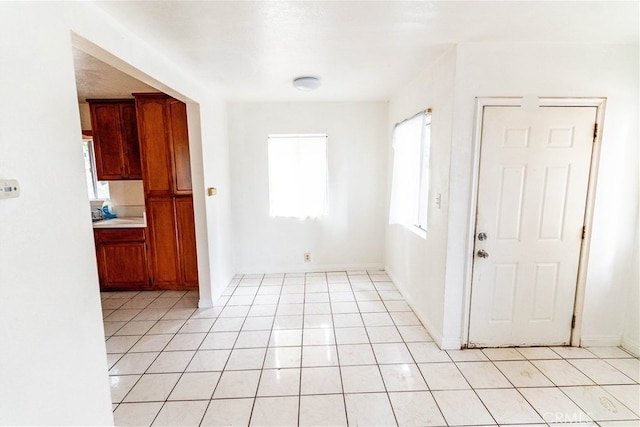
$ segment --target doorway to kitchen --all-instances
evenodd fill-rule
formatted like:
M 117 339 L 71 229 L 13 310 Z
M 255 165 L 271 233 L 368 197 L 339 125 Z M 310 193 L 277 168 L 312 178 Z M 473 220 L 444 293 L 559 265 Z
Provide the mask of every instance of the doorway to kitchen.
M 94 221 L 94 236 L 101 291 L 176 291 L 197 298 L 200 284 L 206 285 L 205 299 L 210 293 L 206 276 L 204 283 L 200 282 L 196 238 L 197 225 L 192 193 L 191 162 L 189 147 L 189 126 L 187 120 L 188 105 L 166 94 L 122 71 L 100 60 L 100 49 L 76 37 L 73 49 L 79 107 L 83 132 L 87 138 L 85 153 L 91 174 L 92 210 L 98 210 L 107 196 L 118 218 Z M 108 196 L 99 189 L 108 189 Z

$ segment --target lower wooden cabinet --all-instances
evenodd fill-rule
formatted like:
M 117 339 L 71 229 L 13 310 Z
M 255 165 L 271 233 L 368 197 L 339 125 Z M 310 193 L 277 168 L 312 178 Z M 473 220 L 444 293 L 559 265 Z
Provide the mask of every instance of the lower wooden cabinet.
M 101 290 L 147 290 L 152 288 L 149 276 L 145 228 L 124 228 L 122 229 L 94 229 L 99 279 Z
M 180 275 L 178 251 L 178 244 L 176 232 L 176 223 L 173 205 L 173 200 L 170 198 L 147 198 L 146 203 L 146 208 L 149 230 L 150 262 L 150 269 L 154 285 L 161 288 L 167 288 L 176 287 L 180 280 Z
M 100 287 L 102 291 L 129 290 L 157 290 L 198 289 L 198 280 L 197 257 L 193 205 L 192 196 L 177 196 L 173 197 L 148 198 L 146 202 L 147 218 L 147 228 L 99 228 L 94 230 Z
M 183 282 L 187 288 L 196 289 L 198 285 L 197 250 L 196 247 L 196 233 L 194 219 L 193 199 L 190 195 L 189 197 L 177 197 L 174 199 L 176 216 L 178 239 L 179 237 L 180 265 Z
M 198 289 L 198 281 L 197 258 L 193 205 L 193 196 L 171 196 L 169 197 L 147 197 L 146 202 L 146 208 L 149 230 L 150 264 L 150 272 L 154 289 Z

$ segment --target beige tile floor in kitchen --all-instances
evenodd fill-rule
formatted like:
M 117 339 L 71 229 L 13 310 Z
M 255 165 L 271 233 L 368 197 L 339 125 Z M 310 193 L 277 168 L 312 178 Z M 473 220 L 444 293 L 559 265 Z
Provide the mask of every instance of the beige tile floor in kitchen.
M 640 361 L 619 348 L 535 348 L 440 351 L 385 272 L 352 271 L 305 274 L 237 275 L 213 308 L 198 309 L 196 292 L 115 292 L 102 294 L 106 340 L 115 424 L 120 425 L 194 425 L 349 426 L 556 425 L 640 426 Z

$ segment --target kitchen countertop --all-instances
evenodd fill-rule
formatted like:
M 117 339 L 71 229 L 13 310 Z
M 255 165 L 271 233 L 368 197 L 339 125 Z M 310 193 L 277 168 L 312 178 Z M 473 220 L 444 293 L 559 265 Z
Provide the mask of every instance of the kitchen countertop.
M 141 216 L 139 217 L 119 217 L 111 219 L 106 219 L 94 222 L 93 227 L 94 229 L 99 228 L 145 228 L 147 225 L 145 217 Z

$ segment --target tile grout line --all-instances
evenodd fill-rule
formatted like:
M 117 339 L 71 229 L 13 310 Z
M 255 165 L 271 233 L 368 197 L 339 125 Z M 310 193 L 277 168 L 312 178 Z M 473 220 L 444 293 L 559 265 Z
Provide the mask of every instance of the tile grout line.
M 511 359 L 502 359 L 498 357 L 489 357 L 484 351 L 480 350 L 494 368 L 504 377 L 511 387 L 486 388 L 488 390 L 515 389 L 522 398 L 532 407 L 536 414 L 540 415 L 538 411 L 526 398 L 522 393 L 520 389 L 529 388 L 537 388 L 560 389 L 560 392 L 579 409 L 588 413 L 588 408 L 583 410 L 583 407 L 566 394 L 563 388 L 596 387 L 609 394 L 611 394 L 603 387 L 608 386 L 637 386 L 638 382 L 612 364 L 605 360 L 606 356 L 601 356 L 588 352 L 595 357 L 567 357 L 550 347 L 546 347 L 559 357 L 556 359 L 534 358 L 529 358 L 520 352 L 523 359 L 512 360 L 514 361 L 521 360 L 529 363 L 545 378 L 552 384 L 548 386 L 532 387 L 516 387 L 510 378 L 505 375 L 497 365 L 498 362 L 505 362 L 512 361 Z M 552 381 L 548 375 L 539 370 L 537 366 L 532 363 L 538 360 L 561 360 L 567 363 L 595 384 L 588 385 L 575 385 L 561 386 Z M 583 371 L 572 363 L 573 360 L 598 360 L 603 361 L 610 366 L 617 372 L 622 374 L 624 378 L 629 378 L 633 383 L 600 384 L 596 381 L 588 374 Z M 198 314 L 198 310 L 194 309 L 191 314 L 175 332 L 171 334 L 171 338 L 163 347 L 142 374 L 124 374 L 120 376 L 128 376 L 139 375 L 139 377 L 122 398 L 119 403 L 113 403 L 113 409 L 114 413 L 123 403 L 147 403 L 146 401 L 136 402 L 123 402 L 126 398 L 136 386 L 144 376 L 152 374 L 148 371 L 161 355 L 173 352 L 175 350 L 167 350 L 167 348 L 176 336 L 183 335 L 195 334 L 200 332 L 188 332 L 180 333 L 181 329 Z M 249 319 L 249 313 L 253 307 L 263 285 L 266 275 L 262 275 L 258 288 L 249 306 L 249 310 L 243 318 L 242 324 L 239 329 L 222 371 L 218 379 L 209 399 L 190 399 L 178 400 L 175 402 L 198 401 L 203 401 L 208 400 L 208 403 L 204 409 L 200 423 L 202 423 L 207 412 L 213 400 L 213 396 L 228 363 L 232 353 L 243 331 L 244 326 Z M 201 348 L 208 334 L 213 333 L 212 330 L 215 324 L 219 319 L 223 309 L 227 307 L 232 296 L 240 286 L 241 278 L 239 282 L 235 284 L 233 292 L 227 298 L 222 310 L 218 314 L 213 317 L 214 321 L 208 331 L 198 345 L 185 368 L 180 372 L 176 372 L 179 376 L 176 382 L 163 401 L 148 401 L 151 402 L 156 402 L 161 404 L 154 417 L 154 422 L 169 401 L 169 397 L 185 374 L 187 374 L 187 368 Z M 382 380 L 386 395 L 395 418 L 396 423 L 399 422 L 394 407 L 390 400 L 389 391 L 381 371 L 381 366 L 378 362 L 377 356 L 373 350 L 373 345 L 363 315 L 369 312 L 363 313 L 355 296 L 351 280 L 347 273 L 347 279 L 355 300 L 359 316 L 363 324 L 363 328 L 367 337 L 369 347 L 373 354 L 375 362 Z M 369 276 L 369 280 L 373 285 L 375 290 L 386 311 L 384 313 L 390 317 L 395 330 L 400 334 L 401 342 L 410 354 L 413 364 L 417 366 L 421 376 L 425 383 L 428 393 L 432 391 L 417 363 L 414 355 L 409 348 L 409 344 L 406 337 L 400 331 L 398 321 L 392 316 L 387 305 L 381 295 L 379 290 L 371 278 L 371 273 L 365 272 Z M 329 314 L 333 323 L 331 329 L 334 336 L 334 342 L 332 346 L 335 348 L 341 384 L 344 406 L 348 424 L 348 414 L 346 404 L 346 395 L 343 381 L 342 380 L 342 366 L 340 362 L 340 355 L 338 351 L 338 343 L 336 335 L 337 328 L 334 321 L 334 316 L 339 313 L 334 313 L 333 308 L 327 273 L 324 272 L 327 288 L 327 293 L 329 301 Z M 258 391 L 265 368 L 266 359 L 270 343 L 274 333 L 275 320 L 278 308 L 282 302 L 282 297 L 284 289 L 284 276 L 280 285 L 280 289 L 275 307 L 276 311 L 269 330 L 269 336 L 266 344 L 265 353 L 263 360 L 251 410 L 250 417 L 254 416 L 254 412 L 256 401 L 258 397 Z M 180 298 L 175 301 L 159 319 L 155 320 L 153 325 L 143 334 L 113 363 L 112 367 L 116 365 L 125 355 L 140 353 L 149 353 L 147 352 L 136 352 L 132 353 L 131 350 L 145 337 L 150 336 L 149 331 L 162 320 L 165 315 L 175 308 L 190 308 L 188 307 L 175 307 L 181 303 L 189 299 L 191 295 L 189 292 L 185 292 Z M 302 365 L 303 361 L 302 358 L 304 347 L 304 339 L 306 328 L 304 326 L 304 315 L 306 314 L 307 294 L 307 279 L 305 274 L 305 281 L 303 299 L 303 307 L 301 341 L 301 351 L 299 367 L 300 371 L 298 391 L 298 424 L 300 423 L 301 411 Z M 477 390 L 485 390 L 482 388 L 475 388 L 470 385 L 467 379 L 461 371 L 458 364 L 467 362 L 476 363 L 485 362 L 484 360 L 480 361 L 473 361 L 455 360 L 446 363 L 453 363 L 460 374 L 495 422 L 495 418 L 479 395 Z M 161 295 L 156 295 L 146 307 L 141 308 L 137 314 L 128 320 L 119 328 L 113 332 L 113 334 L 106 338 L 105 342 L 114 337 L 125 337 L 131 335 L 115 335 L 115 333 L 133 322 L 140 321 L 135 319 L 145 310 L 148 309 L 150 304 L 159 299 Z M 108 322 L 107 318 L 121 309 L 132 310 L 136 308 L 122 308 L 137 296 L 142 293 L 139 292 L 130 296 L 120 307 L 103 317 L 103 322 Z M 629 410 L 634 415 L 635 411 L 620 401 L 615 396 L 611 395 L 620 405 Z M 627 357 L 610 357 L 610 359 L 625 359 L 638 360 L 638 358 L 632 356 Z M 439 405 L 435 398 L 432 398 L 441 415 L 443 415 Z M 413 390 L 401 390 L 397 393 L 409 393 Z M 380 393 L 376 391 L 362 392 L 363 394 Z M 154 374 L 169 374 L 173 372 L 158 372 Z M 352 365 L 355 366 L 370 366 L 366 364 L 364 365 Z M 116 298 L 110 297 L 100 301 Z M 312 347 L 316 344 L 311 344 L 307 347 Z M 256 331 L 263 331 L 263 329 L 256 329 Z M 400 363 L 393 363 L 393 365 L 400 365 Z M 336 393 L 328 393 L 329 396 Z M 322 395 L 327 395 L 327 393 L 322 393 Z M 420 343 L 423 341 L 414 341 Z M 411 309 L 410 313 L 414 313 Z M 637 416 L 634 420 L 638 420 Z M 431 362 L 424 362 L 427 364 Z
M 424 382 L 427 389 L 426 391 L 427 391 L 432 398 L 443 420 L 449 425 L 449 424 L 445 417 L 443 412 L 432 391 L 421 370 L 418 363 L 415 358 L 414 354 L 411 351 L 405 340 L 405 338 L 399 331 L 397 323 L 396 325 L 396 321 L 390 313 L 388 310 L 385 303 L 385 306 L 390 317 L 392 322 L 398 331 L 402 340 L 403 343 L 407 349 L 407 350 L 413 361 L 413 362 L 418 370 L 420 376 Z M 420 326 L 425 327 L 420 322 Z M 415 314 L 412 309 L 411 313 Z M 393 409 L 393 405 L 391 404 L 391 405 Z M 376 287 L 376 291 L 378 291 L 377 289 Z M 392 280 L 391 283 L 393 283 Z M 374 286 L 375 288 L 375 283 Z M 451 359 L 449 356 L 448 357 Z M 383 380 L 384 382 L 384 377 Z M 466 377 L 465 380 L 466 382 Z M 394 414 L 395 416 L 395 411 Z
M 169 398 L 181 380 L 187 372 L 188 367 L 192 362 L 200 349 L 206 337 L 210 332 L 213 326 L 219 317 L 218 315 L 212 324 L 205 333 L 205 335 L 195 350 L 192 356 L 187 363 L 184 368 L 171 390 L 167 395 L 165 401 L 153 420 L 151 424 L 153 424 L 168 401 L 169 403 Z M 222 372 L 221 372 L 211 393 L 211 395 L 200 420 L 199 425 L 201 424 L 208 409 L 213 396 L 213 394 L 219 383 L 222 376 Z M 184 323 L 178 331 L 174 334 L 174 338 L 179 334 L 180 330 L 187 324 L 189 320 L 193 319 L 193 317 L 198 311 L 197 307 L 192 313 L 188 319 L 186 319 Z M 165 348 L 168 346 L 173 339 L 166 344 Z
M 122 403 L 127 403 L 129 402 L 124 402 L 125 399 L 142 379 L 147 372 L 148 370 L 158 358 L 162 352 L 162 350 L 161 350 L 145 370 L 141 373 L 139 378 L 122 398 L 118 404 L 118 408 Z M 119 361 L 131 352 L 131 349 L 141 341 L 143 337 L 147 335 L 145 332 L 130 348 L 129 348 L 119 360 Z M 162 293 L 152 300 L 154 301 L 158 299 Z M 157 320 L 154 324 L 155 326 L 162 318 L 161 316 L 161 318 Z M 168 344 L 168 343 L 162 348 L 165 349 Z M 167 311 L 167 312 L 171 309 L 172 305 Z M 174 332 L 173 336 L 177 335 Z M 174 305 L 179 301 L 178 299 Z M 116 366 L 114 364 L 112 368 Z M 166 315 L 166 313 L 162 315 Z M 137 375 L 139 374 L 135 374 L 133 375 Z M 117 409 L 117 407 L 113 410 Z M 136 294 L 137 295 L 140 293 Z M 170 339 L 169 342 L 171 341 Z M 154 419 L 155 421 L 155 416 Z
M 331 293 L 329 289 L 329 282 L 328 277 L 325 272 L 325 279 L 327 283 L 327 291 L 329 302 L 329 308 L 331 316 L 333 337 L 334 344 L 336 353 L 336 357 L 338 366 L 338 370 L 341 384 L 342 395 L 342 399 L 344 407 L 345 425 L 349 424 L 347 409 L 346 394 L 344 386 L 344 382 L 342 372 L 342 368 L 340 362 L 340 356 L 338 348 L 338 344 L 332 302 L 331 297 Z M 350 283 L 349 284 L 350 288 L 353 293 L 353 290 Z M 345 272 L 348 282 L 349 279 Z M 355 295 L 354 298 L 355 301 Z
M 145 370 L 140 376 L 140 377 L 123 397 L 120 403 L 127 403 L 123 401 L 126 399 L 126 398 L 140 381 L 141 381 L 145 374 L 146 375 L 155 374 L 153 373 L 148 373 L 148 370 L 157 360 L 169 344 L 178 333 L 179 329 L 173 335 L 172 333 L 173 337 L 165 345 L 162 350 L 159 351 L 156 357 Z M 184 370 L 180 375 L 177 382 L 172 388 L 172 389 L 167 396 L 156 416 L 159 414 L 171 393 L 175 388 L 175 387 L 184 373 Z M 189 293 L 185 293 L 184 295 L 173 304 L 163 316 L 167 314 L 181 299 L 185 297 Z M 139 340 L 130 348 L 133 348 L 143 337 L 147 335 L 147 333 L 141 336 Z M 154 325 L 158 323 L 162 318 L 155 321 Z M 182 328 L 188 319 L 187 318 L 181 327 Z M 124 354 L 129 354 L 130 349 Z M 164 373 L 154 373 L 157 374 L 167 374 L 163 372 Z M 157 296 L 155 300 L 161 296 Z M 155 422 L 155 416 L 154 419 Z M 195 356 L 195 351 L 194 354 Z
M 382 304 L 385 308 L 385 313 L 390 317 L 393 324 L 403 343 L 407 349 L 413 360 L 413 357 L 410 352 L 408 348 L 404 342 L 404 338 L 400 332 L 388 311 L 387 307 L 385 305 L 379 292 L 367 271 L 367 275 L 373 286 L 376 293 Z M 379 363 L 376 363 L 381 377 L 387 399 L 396 423 L 396 425 L 399 425 L 398 419 L 394 408 L 389 395 L 389 391 L 386 383 Z M 373 349 L 373 344 L 369 335 L 369 331 L 367 329 L 366 324 L 363 317 L 363 322 L 365 325 L 365 331 L 370 342 Z M 377 358 L 374 350 L 374 358 L 376 358 L 376 362 L 378 362 Z M 425 380 L 425 386 L 427 386 Z
M 239 337 L 239 331 L 237 335 L 226 359 L 225 363 L 220 372 L 220 376 L 213 389 L 211 393 L 211 396 L 207 405 L 202 415 L 199 425 L 201 425 L 214 399 L 213 398 L 215 391 L 219 385 L 226 366 L 230 358 L 236 343 Z M 238 288 L 239 284 L 244 276 L 243 277 L 238 280 L 238 284 L 235 284 L 233 292 L 228 297 L 221 309 L 214 322 L 209 330 L 209 334 L 218 320 L 220 316 L 226 307 L 227 307 L 232 295 L 235 294 L 236 289 Z

